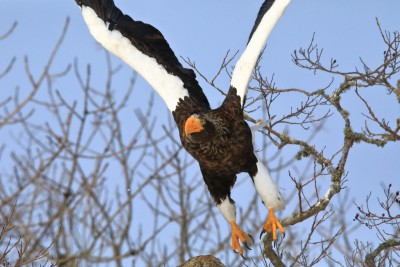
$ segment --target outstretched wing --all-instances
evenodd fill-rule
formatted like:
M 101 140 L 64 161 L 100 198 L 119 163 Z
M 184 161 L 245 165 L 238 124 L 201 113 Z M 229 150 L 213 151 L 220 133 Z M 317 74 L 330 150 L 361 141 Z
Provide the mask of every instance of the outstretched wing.
M 120 58 L 143 77 L 158 93 L 164 100 L 171 112 L 174 112 L 178 104 L 184 99 L 190 99 L 192 104 L 201 108 L 209 109 L 209 103 L 197 81 L 193 70 L 184 68 L 179 61 L 163 36 L 160 31 L 150 25 L 140 21 L 136 21 L 127 15 L 125 15 L 117 8 L 112 0 L 76 0 L 77 4 L 81 7 L 83 17 L 93 37 L 108 50 Z
M 258 13 L 255 23 L 251 32 L 247 46 L 237 63 L 233 72 L 231 82 L 231 87 L 236 88 L 238 94 L 241 98 L 241 105 L 243 107 L 252 72 L 268 37 L 277 22 L 291 1 L 292 0 L 265 0 Z

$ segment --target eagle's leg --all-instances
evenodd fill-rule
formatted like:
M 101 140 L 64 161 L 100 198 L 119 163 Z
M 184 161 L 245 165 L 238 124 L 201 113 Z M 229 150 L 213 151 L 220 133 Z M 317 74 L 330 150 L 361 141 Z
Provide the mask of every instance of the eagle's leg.
M 254 167 L 249 173 L 252 178 L 255 185 L 256 190 L 260 196 L 264 205 L 268 208 L 269 212 L 267 220 L 263 227 L 261 232 L 260 237 L 266 232 L 272 233 L 273 239 L 276 240 L 277 238 L 277 228 L 284 234 L 284 229 L 281 224 L 276 217 L 274 213 L 275 210 L 281 210 L 285 208 L 285 202 L 277 186 L 272 179 L 269 174 L 268 169 L 264 165 L 261 160 L 257 158 L 258 161 Z
M 234 200 L 230 197 L 231 193 L 231 189 L 235 183 L 236 179 L 236 175 L 229 175 L 211 172 L 211 173 L 200 165 L 204 180 L 207 185 L 208 189 L 216 204 L 221 214 L 222 214 L 226 221 L 230 223 L 231 227 L 231 231 L 232 249 L 243 257 L 243 251 L 240 245 L 240 242 L 247 248 L 254 243 L 252 236 L 242 231 L 236 222 L 236 212 L 234 202 Z
M 236 220 L 236 213 L 233 200 L 228 196 L 217 205 L 221 213 L 226 220 L 230 223 L 231 227 L 231 233 L 232 249 L 241 255 L 244 253 L 240 245 L 239 240 L 248 250 L 250 245 L 254 243 L 253 237 L 241 230 L 241 228 L 237 225 Z
M 268 217 L 263 227 L 263 229 L 261 232 L 260 237 L 266 232 L 272 233 L 272 236 L 275 241 L 277 238 L 277 229 L 278 229 L 283 233 L 285 232 L 284 228 L 276 217 L 274 213 L 274 209 L 270 208 L 269 207 L 269 212 Z

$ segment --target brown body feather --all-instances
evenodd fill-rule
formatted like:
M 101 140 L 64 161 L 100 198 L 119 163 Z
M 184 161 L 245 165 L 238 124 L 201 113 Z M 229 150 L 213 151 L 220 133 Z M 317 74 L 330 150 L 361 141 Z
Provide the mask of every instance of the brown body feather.
M 182 144 L 187 151 L 198 161 L 205 181 L 210 192 L 217 204 L 227 197 L 230 197 L 230 190 L 236 180 L 236 175 L 241 172 L 246 172 L 253 176 L 257 171 L 256 163 L 257 159 L 253 152 L 252 135 L 251 131 L 243 116 L 243 111 L 240 102 L 240 97 L 238 96 L 235 88 L 231 87 L 224 102 L 219 108 L 210 110 L 199 110 L 195 112 L 181 108 L 178 106 L 174 114 L 180 133 Z M 190 115 L 195 113 L 205 118 L 213 125 L 214 129 L 207 129 L 202 133 L 187 136 L 184 132 L 184 123 Z M 182 106 L 186 107 L 187 103 Z

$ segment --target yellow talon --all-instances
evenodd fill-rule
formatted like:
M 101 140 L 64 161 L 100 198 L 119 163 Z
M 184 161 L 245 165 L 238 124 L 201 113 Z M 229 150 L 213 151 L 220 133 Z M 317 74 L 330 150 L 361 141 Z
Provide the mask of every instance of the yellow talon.
M 232 248 L 233 250 L 241 255 L 243 254 L 243 251 L 239 243 L 239 240 L 246 248 L 250 249 L 249 246 L 253 244 L 253 238 L 248 234 L 242 231 L 235 221 L 231 221 L 230 223 L 232 228 L 231 239 L 232 237 Z
M 272 208 L 269 209 L 269 214 L 266 222 L 264 225 L 263 230 L 261 233 L 260 238 L 265 231 L 270 233 L 272 232 L 273 239 L 276 240 L 277 238 L 277 227 L 283 234 L 285 231 L 283 227 L 276 217 Z

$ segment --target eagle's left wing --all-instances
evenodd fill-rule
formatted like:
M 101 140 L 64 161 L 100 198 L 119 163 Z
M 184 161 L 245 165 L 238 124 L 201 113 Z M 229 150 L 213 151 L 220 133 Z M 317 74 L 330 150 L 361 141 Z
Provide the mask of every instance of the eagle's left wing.
M 235 66 L 232 76 L 231 83 L 231 87 L 236 88 L 238 94 L 241 98 L 241 104 L 243 108 L 249 83 L 250 81 L 252 72 L 262 51 L 268 37 L 277 22 L 291 1 L 292 0 L 265 0 L 260 9 L 254 25 L 246 48 Z

